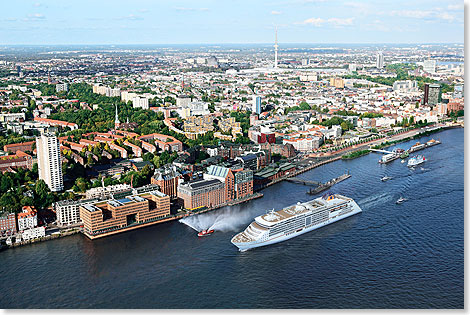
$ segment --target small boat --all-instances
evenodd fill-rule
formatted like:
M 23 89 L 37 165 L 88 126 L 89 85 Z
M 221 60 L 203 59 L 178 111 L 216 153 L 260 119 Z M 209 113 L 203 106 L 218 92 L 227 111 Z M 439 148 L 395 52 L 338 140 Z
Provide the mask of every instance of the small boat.
M 381 178 L 381 181 L 386 181 L 390 179 L 392 179 L 392 177 L 385 176 Z
M 408 199 L 401 197 L 396 201 L 396 204 L 400 204 L 406 201 L 407 199 L 408 201 Z
M 213 231 L 215 230 L 202 230 L 202 231 L 198 233 L 198 237 L 201 237 L 210 235 L 215 232 Z
M 401 163 L 405 163 L 405 160 L 403 159 L 402 158 Z

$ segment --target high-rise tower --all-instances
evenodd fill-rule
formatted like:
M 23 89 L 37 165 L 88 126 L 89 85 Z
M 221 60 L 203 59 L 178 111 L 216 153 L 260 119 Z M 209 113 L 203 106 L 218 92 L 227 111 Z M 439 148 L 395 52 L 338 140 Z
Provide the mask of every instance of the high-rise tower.
M 384 58 L 383 51 L 382 53 L 381 51 L 377 53 L 376 66 L 378 69 L 382 69 L 384 66 Z
M 275 56 L 274 67 L 277 68 L 278 68 L 278 46 L 277 33 L 277 29 L 276 27 L 275 36 L 275 43 L 274 47 L 275 51 Z
M 64 189 L 61 158 L 60 148 L 60 144 L 56 136 L 48 133 L 45 133 L 36 138 L 36 144 L 38 160 L 38 165 L 39 179 L 42 179 L 48 186 L 52 192 L 62 191 Z

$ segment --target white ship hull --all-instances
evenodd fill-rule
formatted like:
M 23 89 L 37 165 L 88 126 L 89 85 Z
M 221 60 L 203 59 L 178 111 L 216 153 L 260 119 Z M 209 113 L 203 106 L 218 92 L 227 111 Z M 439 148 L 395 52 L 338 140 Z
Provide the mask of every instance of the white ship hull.
M 331 218 L 324 222 L 312 226 L 301 228 L 303 229 L 299 230 L 285 234 L 281 234 L 277 236 L 263 240 L 258 240 L 250 242 L 234 242 L 232 238 L 232 244 L 238 247 L 241 252 L 254 248 L 273 244 L 281 242 L 292 238 L 297 236 L 317 229 L 329 224 L 333 223 L 351 216 L 363 211 L 360 208 L 356 203 L 357 202 L 352 201 L 351 204 L 353 208 L 351 211 L 342 215 Z

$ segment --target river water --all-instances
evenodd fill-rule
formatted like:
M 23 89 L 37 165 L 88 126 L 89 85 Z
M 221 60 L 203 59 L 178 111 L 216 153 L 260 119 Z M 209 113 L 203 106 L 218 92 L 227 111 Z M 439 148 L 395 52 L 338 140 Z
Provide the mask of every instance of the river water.
M 443 143 L 420 152 L 428 160 L 420 167 L 410 171 L 399 159 L 387 165 L 377 164 L 380 154 L 373 153 L 354 160 L 333 162 L 302 174 L 302 178 L 325 181 L 350 170 L 352 177 L 334 186 L 330 191 L 354 198 L 362 209 L 362 213 L 287 241 L 241 253 L 229 242 L 232 236 L 246 227 L 255 217 L 273 208 L 277 210 L 297 202 L 312 199 L 306 192 L 310 187 L 286 182 L 264 189 L 264 197 L 244 204 L 201 215 L 186 223 L 204 227 L 214 226 L 216 232 L 209 237 L 198 238 L 194 229 L 183 223 L 175 221 L 92 241 L 80 234 L 64 238 L 0 252 L 0 308 L 464 308 L 464 129 L 451 129 L 432 135 Z M 400 205 L 394 203 L 401 195 L 410 200 Z M 415 140 L 394 146 L 408 149 Z M 379 180 L 385 175 L 393 178 L 385 183 Z M 427 142 L 431 136 L 419 139 Z

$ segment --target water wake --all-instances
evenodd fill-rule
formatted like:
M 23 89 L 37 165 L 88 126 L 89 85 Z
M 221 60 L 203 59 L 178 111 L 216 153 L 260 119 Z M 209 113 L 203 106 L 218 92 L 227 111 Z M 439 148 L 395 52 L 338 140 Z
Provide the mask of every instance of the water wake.
M 240 211 L 239 209 L 231 208 L 225 208 L 221 210 L 217 210 L 203 214 L 195 215 L 181 219 L 178 221 L 187 225 L 197 231 L 208 230 L 212 230 L 226 232 L 232 231 L 234 232 L 238 232 L 251 222 L 253 218 L 249 211 Z

